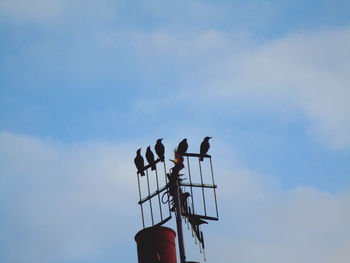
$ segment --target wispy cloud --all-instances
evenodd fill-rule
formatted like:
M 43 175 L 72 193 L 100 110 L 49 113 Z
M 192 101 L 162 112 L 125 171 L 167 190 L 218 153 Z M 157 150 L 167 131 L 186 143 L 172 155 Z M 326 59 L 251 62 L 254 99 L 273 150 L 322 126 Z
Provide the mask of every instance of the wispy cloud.
M 44 1 L 34 1 L 28 2 L 17 0 L 15 1 L 3 1 L 0 8 L 1 12 L 16 19 L 21 17 L 30 21 L 50 19 L 58 19 L 52 24 L 40 21 L 43 26 L 48 26 L 37 40 L 33 39 L 27 44 L 7 53 L 3 62 L 4 76 L 15 76 L 16 70 L 21 70 L 23 78 L 10 81 L 23 89 L 40 90 L 67 90 L 75 99 L 88 90 L 100 90 L 103 85 L 108 87 L 107 93 L 112 93 L 111 83 L 118 87 L 118 98 L 124 97 L 124 89 L 132 90 L 133 96 L 123 98 L 135 107 L 130 112 L 130 120 L 140 112 L 151 115 L 168 106 L 179 104 L 189 108 L 207 104 L 206 111 L 229 115 L 233 112 L 265 112 L 290 117 L 296 112 L 309 121 L 308 134 L 329 147 L 341 149 L 350 147 L 350 118 L 348 102 L 350 97 L 348 85 L 349 81 L 349 52 L 350 32 L 349 27 L 328 28 L 324 27 L 313 31 L 307 30 L 302 33 L 285 34 L 277 38 L 261 41 L 256 39 L 248 26 L 246 30 L 225 30 L 212 26 L 202 27 L 187 17 L 185 25 L 177 20 L 168 19 L 157 7 L 158 1 L 147 7 L 136 5 L 135 10 L 141 14 L 137 18 L 141 20 L 151 14 L 154 19 L 164 19 L 163 27 L 143 28 L 120 16 L 129 7 L 121 2 L 114 5 L 106 2 L 98 3 L 91 1 L 87 4 L 80 2 L 73 4 L 68 1 L 52 1 L 48 4 Z M 209 12 L 211 6 L 197 2 L 192 5 L 186 5 L 186 12 L 192 13 L 196 10 L 201 10 L 198 20 L 204 22 L 208 12 L 217 19 L 225 6 L 215 6 L 214 11 Z M 247 8 L 254 13 L 259 9 L 259 4 L 255 3 Z M 265 12 L 277 12 L 267 5 Z M 161 6 L 167 10 L 180 7 Z M 62 82 L 57 88 L 56 79 Z M 80 19 L 76 22 L 77 15 Z
M 0 4 L 1 71 L 0 124 L 2 131 L 18 131 L 0 133 L 0 198 L 1 212 L 0 262 L 117 262 L 136 261 L 136 247 L 132 237 L 140 227 L 135 170 L 132 163 L 137 145 L 127 140 L 133 139 L 144 148 L 157 137 L 166 136 L 165 143 L 174 147 L 184 136 L 189 139 L 191 151 L 197 151 L 202 137 L 208 135 L 216 137 L 211 151 L 220 164 L 214 163 L 217 176 L 220 222 L 216 224 L 205 226 L 208 257 L 224 262 L 345 262 L 350 256 L 348 170 L 347 159 L 350 146 L 350 77 L 350 49 L 349 4 L 325 0 L 315 3 L 299 1 L 276 1 L 272 4 L 259 1 L 228 1 L 216 4 L 183 0 L 170 3 L 158 0 L 136 1 L 131 5 L 129 1 L 3 0 Z M 99 138 L 106 141 L 90 141 L 85 138 Z M 277 178 L 267 176 L 275 171 Z M 46 135 L 56 139 L 43 139 Z
M 310 33 L 294 34 L 262 44 L 255 44 L 247 37 L 243 35 L 234 38 L 229 33 L 212 30 L 203 32 L 194 32 L 180 35 L 175 33 L 158 32 L 132 38 L 133 46 L 140 53 L 144 60 L 151 61 L 153 71 L 143 70 L 153 75 L 153 79 L 177 74 L 176 80 L 179 87 L 173 96 L 197 107 L 205 101 L 213 101 L 212 108 L 228 105 L 228 109 L 236 107 L 253 111 L 268 109 L 271 113 L 282 108 L 286 111 L 294 111 L 303 112 L 304 117 L 309 120 L 309 131 L 311 136 L 316 138 L 321 142 L 333 148 L 350 148 L 350 109 L 348 102 L 350 98 L 349 77 L 350 33 L 349 27 L 337 29 L 326 29 Z M 171 69 L 167 66 L 163 67 L 165 63 L 171 63 Z
M 21 0 L 5 0 L 0 2 L 0 14 L 2 15 L 2 19 L 15 24 L 20 23 L 29 23 L 33 22 L 38 23 L 46 23 L 57 19 L 62 13 L 66 5 L 66 1 L 56 0 L 45 1 L 41 0 L 33 0 L 29 1 Z
M 115 258 L 127 256 L 120 255 L 125 247 L 132 246 L 127 250 L 132 252 L 133 244 L 132 235 L 136 232 L 139 221 L 135 215 L 138 210 L 129 208 L 135 207 L 137 192 L 134 187 L 135 175 L 130 170 L 132 157 L 124 156 L 127 152 L 122 145 L 109 145 L 101 143 L 90 143 L 71 146 L 51 141 L 43 141 L 36 138 L 6 133 L 1 133 L 0 140 L 1 156 L 1 204 L 3 208 L 1 214 L 1 227 L 4 231 L 1 240 L 2 251 L 1 256 L 1 262 L 78 262 L 82 260 L 92 262 L 94 258 L 110 256 Z M 120 251 L 114 255 L 109 254 L 114 246 L 119 247 Z M 126 230 L 123 226 L 130 224 L 130 229 Z
M 349 80 L 349 62 L 347 58 L 350 54 L 350 27 L 337 30 L 323 30 L 309 34 L 299 34 L 288 36 L 282 39 L 269 43 L 265 46 L 257 48 L 252 54 L 242 57 L 241 64 L 237 72 L 233 71 L 234 77 L 231 85 L 226 82 L 225 89 L 228 94 L 239 85 L 255 96 L 259 96 L 261 100 L 267 100 L 273 105 L 275 101 L 281 99 L 302 110 L 310 121 L 310 130 L 311 134 L 327 145 L 338 148 L 350 148 L 350 108 L 347 102 L 350 97 Z
M 214 226 L 210 227 L 211 236 L 207 240 L 207 245 L 216 247 L 213 251 L 214 257 L 222 262 L 230 262 L 234 261 L 241 262 L 308 262 L 312 261 L 345 263 L 349 257 L 350 242 L 348 237 L 350 229 L 346 223 L 350 218 L 350 211 L 347 204 L 350 200 L 349 193 L 332 194 L 314 188 L 299 186 L 289 190 L 282 190 L 277 181 L 270 181 L 249 171 L 237 169 L 232 173 L 218 173 L 225 176 L 224 183 L 221 182 L 221 191 L 225 192 L 221 196 L 221 218 L 220 227 Z

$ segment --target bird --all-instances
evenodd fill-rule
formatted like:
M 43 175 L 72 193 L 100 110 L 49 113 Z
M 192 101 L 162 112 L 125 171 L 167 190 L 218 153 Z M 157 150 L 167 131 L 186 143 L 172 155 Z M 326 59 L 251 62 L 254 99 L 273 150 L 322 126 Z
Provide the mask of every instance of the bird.
M 192 214 L 191 213 L 188 217 L 190 223 L 197 237 L 200 242 L 201 244 L 202 242 L 202 246 L 204 249 L 204 243 L 202 231 L 201 232 L 199 226 L 202 224 L 208 224 L 208 223 L 200 218 L 200 216 Z
M 154 155 L 150 148 L 150 146 L 148 146 L 146 152 L 146 154 L 145 155 L 147 160 L 150 165 L 153 164 L 151 167 L 151 170 L 155 170 L 156 169 L 156 165 L 154 163 Z
M 162 141 L 163 138 L 159 139 L 158 139 L 154 148 L 156 153 L 162 162 L 164 162 L 164 156 L 165 150 L 164 146 L 161 141 Z
M 181 201 L 183 212 L 184 213 L 186 214 L 188 210 L 187 201 L 188 197 L 191 196 L 190 193 L 186 192 L 185 193 L 181 193 Z
M 144 168 L 144 160 L 142 156 L 141 155 L 141 149 L 140 147 L 137 151 L 137 154 L 134 160 L 134 162 L 138 171 L 137 173 L 140 173 L 142 177 L 143 176 L 145 175 L 145 174 L 143 170 Z
M 181 199 L 184 201 L 186 201 L 189 196 L 191 196 L 190 193 L 186 192 L 185 193 L 181 193 Z
M 200 146 L 200 161 L 203 161 L 203 157 L 205 156 L 208 151 L 210 147 L 209 140 L 213 137 L 206 136 L 208 137 L 205 137 Z
M 178 153 L 182 155 L 187 152 L 188 146 L 187 140 L 185 137 L 179 144 L 177 149 L 177 153 Z
M 208 223 L 200 218 L 200 216 L 192 214 L 191 213 L 188 217 L 191 224 L 194 225 L 198 226 L 202 224 L 208 224 Z

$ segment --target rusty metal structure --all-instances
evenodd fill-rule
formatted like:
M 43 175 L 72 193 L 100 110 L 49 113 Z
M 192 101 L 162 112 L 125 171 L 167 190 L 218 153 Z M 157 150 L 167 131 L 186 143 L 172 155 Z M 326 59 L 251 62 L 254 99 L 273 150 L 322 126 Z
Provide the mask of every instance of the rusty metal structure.
M 174 166 L 167 171 L 164 155 L 164 145 L 163 148 L 163 156 L 159 155 L 157 159 L 154 159 L 148 146 L 147 155 L 148 164 L 144 165 L 143 157 L 140 157 L 140 148 L 135 161 L 137 169 L 137 177 L 139 197 L 138 203 L 140 206 L 143 230 L 160 227 L 169 221 L 174 215 L 176 219 L 177 232 L 180 260 L 181 263 L 185 263 L 186 261 L 183 231 L 183 223 L 187 224 L 191 229 L 192 235 L 196 244 L 198 242 L 200 251 L 203 255 L 205 260 L 204 248 L 205 248 L 204 236 L 201 228 L 203 224 L 207 224 L 209 220 L 216 221 L 219 219 L 216 193 L 217 185 L 215 185 L 212 161 L 211 155 L 206 154 L 209 148 L 208 139 L 212 137 L 206 137 L 202 144 L 200 153 L 187 153 L 187 142 L 185 138 L 174 151 L 174 160 L 170 160 Z M 159 153 L 159 145 L 156 145 L 156 152 Z M 186 147 L 180 144 L 186 141 Z M 207 145 L 203 147 L 205 140 Z

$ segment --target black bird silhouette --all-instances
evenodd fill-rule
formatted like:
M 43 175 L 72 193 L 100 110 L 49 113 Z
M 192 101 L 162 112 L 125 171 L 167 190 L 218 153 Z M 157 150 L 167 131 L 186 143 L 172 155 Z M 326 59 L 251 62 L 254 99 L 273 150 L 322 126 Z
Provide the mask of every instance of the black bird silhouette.
M 192 214 L 188 216 L 190 223 L 194 226 L 198 226 L 202 224 L 208 224 L 208 223 L 200 218 L 200 216 Z
M 190 214 L 188 217 L 190 223 L 197 237 L 200 242 L 201 244 L 202 242 L 202 246 L 204 249 L 204 243 L 202 231 L 200 231 L 199 225 L 204 224 L 208 224 L 207 222 L 203 220 L 197 215 Z
M 156 153 L 162 162 L 164 162 L 164 158 L 165 148 L 161 141 L 162 141 L 163 138 L 159 139 L 158 139 L 154 148 Z
M 205 137 L 200 146 L 200 152 L 201 158 L 200 156 L 200 161 L 203 161 L 203 157 L 208 151 L 210 147 L 209 140 L 213 137 L 207 137 L 209 136 Z
M 179 144 L 177 149 L 177 153 L 181 154 L 182 155 L 187 152 L 188 146 L 187 140 L 186 138 L 182 140 Z
M 150 165 L 153 164 L 151 167 L 151 170 L 155 170 L 156 169 L 156 165 L 152 163 L 154 163 L 154 155 L 150 148 L 150 146 L 148 146 L 146 152 L 146 158 L 147 160 Z
M 134 162 L 138 171 L 136 172 L 141 174 L 141 176 L 144 176 L 145 174 L 143 170 L 144 168 L 144 160 L 142 156 L 141 155 L 141 148 L 137 150 L 137 154 L 134 160 Z
M 186 193 L 181 193 L 181 202 L 184 215 L 185 214 L 188 212 L 187 200 L 190 195 L 188 192 L 184 192 Z

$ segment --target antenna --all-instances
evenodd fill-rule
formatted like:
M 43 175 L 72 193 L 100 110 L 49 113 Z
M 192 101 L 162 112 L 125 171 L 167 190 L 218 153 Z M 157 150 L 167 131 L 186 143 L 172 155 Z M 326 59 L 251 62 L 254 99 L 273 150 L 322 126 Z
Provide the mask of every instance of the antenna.
M 196 244 L 198 242 L 201 253 L 205 256 L 204 251 L 205 245 L 203 232 L 201 228 L 203 224 L 208 224 L 207 220 L 218 221 L 218 212 L 216 192 L 217 186 L 214 180 L 213 168 L 211 155 L 206 154 L 210 148 L 209 141 L 210 137 L 205 137 L 200 146 L 200 153 L 187 153 L 188 144 L 186 139 L 182 139 L 174 153 L 174 159 L 170 160 L 174 166 L 167 171 L 164 154 L 165 148 L 161 141 L 163 139 L 158 139 L 154 148 L 158 157 L 156 160 L 149 146 L 145 154 L 148 164 L 144 166 L 144 160 L 141 154 L 141 148 L 137 151 L 137 155 L 134 160 L 137 170 L 137 179 L 138 183 L 139 199 L 138 203 L 140 206 L 143 229 L 151 227 L 155 228 L 163 225 L 169 221 L 174 213 L 176 219 L 178 243 L 179 247 L 180 262 L 185 263 L 186 259 L 183 232 L 183 220 L 191 229 L 192 235 Z M 183 170 L 187 170 L 187 174 L 179 172 Z M 184 158 L 186 158 L 186 163 L 187 169 L 185 169 Z M 194 164 L 198 159 L 198 165 Z

